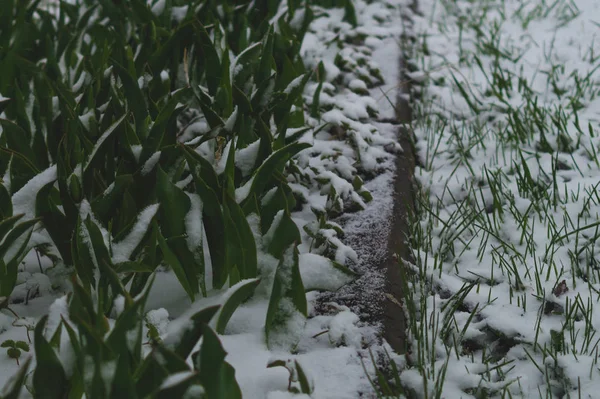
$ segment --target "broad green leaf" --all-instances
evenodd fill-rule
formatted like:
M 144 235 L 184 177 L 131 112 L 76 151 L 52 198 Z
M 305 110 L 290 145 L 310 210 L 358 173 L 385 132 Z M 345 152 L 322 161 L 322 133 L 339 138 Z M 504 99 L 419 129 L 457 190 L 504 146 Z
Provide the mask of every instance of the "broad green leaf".
M 149 117 L 148 108 L 142 91 L 139 87 L 135 77 L 131 75 L 127 69 L 114 60 L 112 64 L 123 84 L 123 86 L 128 105 L 132 109 L 135 120 L 136 132 L 137 136 L 145 139 L 147 135 L 146 119 Z
M 278 213 L 283 210 L 289 212 L 293 207 L 290 203 L 290 199 L 293 199 L 293 194 L 288 185 L 284 182 L 280 182 L 278 186 L 271 190 L 276 190 L 274 194 L 268 196 L 268 200 L 261 203 L 260 210 L 261 231 L 265 232 L 269 230 L 274 219 L 277 214 Z
M 345 0 L 344 11 L 344 16 L 343 21 L 348 22 L 352 27 L 356 27 L 358 23 L 357 20 L 356 12 L 352 1 L 350 0 Z
M 109 251 L 105 244 L 103 236 L 100 229 L 96 223 L 91 219 L 89 214 L 84 222 L 86 227 L 86 228 L 89 233 L 90 244 L 91 244 L 96 262 L 99 265 L 105 263 L 110 266 L 112 266 L 112 261 L 110 256 Z
M 218 181 L 217 175 L 213 168 L 212 164 L 189 147 L 182 145 L 183 154 L 187 161 L 190 169 L 193 175 L 198 177 L 204 181 L 206 185 L 216 193 L 221 191 L 221 187 Z
M 29 240 L 33 231 L 33 227 L 40 219 L 33 219 L 27 221 L 21 222 L 11 229 L 0 246 L 0 259 L 5 258 L 9 252 L 13 256 L 9 258 L 6 267 L 10 274 L 13 267 L 16 275 L 16 269 L 24 256 L 26 255 L 24 254 L 29 244 Z M 4 294 L 0 293 L 0 296 L 5 296 Z M 15 251 L 15 245 L 17 249 Z
M 37 323 L 34 334 L 34 343 L 36 358 L 36 368 L 33 377 L 33 384 L 35 391 L 40 398 L 56 399 L 63 398 L 68 391 L 69 385 L 64 369 L 54 350 L 43 335 L 44 328 L 49 317 L 46 315 Z
M 25 381 L 25 380 L 32 358 L 30 357 L 23 363 L 16 374 L 9 379 L 0 393 L 0 396 L 4 399 L 17 399 L 20 397 L 20 393 Z
M 166 261 L 172 266 L 180 281 L 192 299 L 199 292 L 198 277 L 203 274 L 202 265 L 198 265 L 193 252 L 189 249 L 184 235 L 186 234 L 185 219 L 191 207 L 191 201 L 185 193 L 170 181 L 169 177 L 158 166 L 157 175 L 156 195 L 161 205 L 159 211 L 162 237 L 159 241 Z
M 218 310 L 220 306 L 212 306 L 203 309 L 194 314 L 190 319 L 188 329 L 187 327 L 174 342 L 169 336 L 165 340 L 165 345 L 181 358 L 187 359 L 193 349 L 203 335 L 204 331 L 204 326 L 209 323 Z
M 165 379 L 171 374 L 179 372 L 188 371 L 190 368 L 184 359 L 179 356 L 169 349 L 162 345 L 158 345 L 144 360 L 141 366 L 138 367 L 133 377 L 136 382 L 136 388 L 138 397 L 145 398 L 153 392 L 159 389 Z
M 225 361 L 226 353 L 216 333 L 208 326 L 208 325 L 204 325 L 204 337 L 197 360 L 196 367 L 200 373 L 200 379 L 204 388 L 205 388 L 207 397 L 213 399 L 242 399 L 241 390 L 235 378 L 235 370 L 230 364 Z
M 232 95 L 234 103 L 238 108 L 242 115 L 238 115 L 238 121 L 244 116 L 249 116 L 254 113 L 252 104 L 250 100 L 247 96 L 237 85 L 233 85 L 232 90 Z
M 75 331 L 62 315 L 61 316 L 62 324 L 67 332 L 69 340 L 75 354 L 75 365 L 71 379 L 72 383 L 70 387 L 69 397 L 78 398 L 84 393 L 84 383 L 83 379 L 84 365 L 84 358 L 80 343 L 79 342 L 79 338 Z
M 132 367 L 137 367 L 140 363 L 142 359 L 142 323 L 139 321 L 143 319 L 144 309 L 154 280 L 152 278 L 140 296 L 134 302 L 129 304 L 126 302 L 125 310 L 120 314 L 116 321 L 114 326 L 106 339 L 106 346 L 116 353 L 124 355 L 128 352 Z M 131 338 L 135 338 L 134 343 Z M 132 331 L 135 335 L 132 336 Z
M 273 57 L 273 25 L 269 26 L 269 27 L 264 39 L 263 40 L 262 52 L 260 58 L 260 64 L 257 70 L 255 77 L 255 81 L 259 86 L 268 79 L 272 76 L 272 67 L 274 62 Z
M 270 297 L 265 326 L 267 344 L 269 348 L 292 351 L 300 338 L 307 313 L 307 301 L 298 265 L 298 251 L 295 244 L 288 247 L 281 257 L 275 276 L 272 292 Z
M 137 398 L 135 386 L 133 379 L 131 377 L 132 369 L 126 353 L 121 352 L 117 361 L 117 367 L 114 373 L 114 377 L 111 382 L 110 397 L 116 399 L 135 399 Z
M 73 235 L 73 230 L 76 226 L 77 220 L 73 222 L 62 213 L 54 202 L 52 193 L 55 193 L 54 182 L 52 182 L 41 188 L 36 197 L 36 216 L 41 217 L 43 225 L 48 232 L 54 244 L 57 248 L 63 260 L 67 264 L 72 264 L 72 259 L 71 239 Z
M 81 280 L 86 288 L 94 287 L 96 280 L 94 276 L 95 270 L 98 266 L 88 229 L 84 222 L 80 218 L 74 233 L 75 235 L 72 241 L 73 257 L 74 265 L 78 276 Z
M 257 277 L 253 279 L 243 280 L 230 288 L 225 295 L 227 295 L 227 298 L 221 308 L 217 316 L 215 331 L 220 334 L 224 334 L 226 326 L 236 309 L 253 294 L 260 281 Z
M 210 98 L 196 83 L 192 82 L 191 87 L 193 91 L 195 96 L 199 103 L 207 122 L 212 129 L 219 127 L 224 125 L 224 121 L 213 109 L 212 102 Z
M 202 24 L 195 22 L 193 25 L 196 37 L 199 44 L 199 49 L 203 59 L 206 73 L 206 80 L 210 95 L 214 96 L 221 85 L 222 67 L 215 46 L 205 28 Z
M 264 237 L 265 242 L 268 252 L 276 258 L 280 260 L 284 251 L 291 245 L 300 243 L 301 241 L 300 231 L 294 221 L 292 220 L 287 211 L 282 210 L 276 216 L 272 226 Z
M 8 148 L 20 154 L 39 169 L 41 168 L 37 164 L 36 159 L 30 144 L 30 133 L 25 131 L 22 127 L 13 122 L 4 119 L 0 119 L 0 124 L 3 130 L 3 133 L 6 137 Z
M 214 103 L 217 107 L 216 109 L 221 115 L 229 117 L 233 111 L 233 99 L 232 86 L 230 72 L 230 65 L 229 52 L 223 50 L 221 62 L 221 82 L 216 94 Z
M 180 90 L 173 94 L 165 106 L 161 110 L 152 127 L 144 143 L 142 152 L 140 157 L 139 164 L 142 165 L 156 152 L 160 150 L 165 133 L 174 134 L 176 132 L 166 132 L 167 125 L 172 116 L 177 114 L 173 112 L 175 111 L 179 103 L 184 102 L 184 98 L 192 94 L 192 90 L 190 88 L 186 88 Z
M 123 115 L 123 116 L 113 123 L 98 139 L 95 144 L 83 168 L 84 175 L 86 174 L 89 168 L 95 159 L 98 155 L 100 150 L 105 142 L 124 120 L 127 115 Z
M 161 231 L 165 238 L 169 238 L 185 234 L 185 228 L 184 223 L 185 217 L 189 210 L 191 205 L 190 200 L 186 194 L 174 184 L 171 181 L 165 172 L 159 166 L 157 170 L 157 176 L 156 195 L 161 205 L 159 209 L 160 217 Z
M 2 219 L 7 218 L 13 216 L 13 208 L 11 199 L 11 195 L 4 185 L 5 184 L 0 184 L 0 218 Z
M 250 191 L 250 195 L 256 195 L 259 199 L 271 180 L 275 172 L 283 168 L 286 162 L 299 152 L 307 148 L 311 148 L 311 145 L 307 143 L 292 143 L 280 149 L 274 153 L 259 167 L 254 176 L 254 179 Z
M 29 352 L 30 348 L 28 344 L 26 342 L 22 341 L 18 341 L 15 343 L 15 347 L 20 349 L 26 352 Z
M 161 387 L 159 391 L 153 395 L 153 398 L 159 399 L 163 399 L 180 398 L 187 397 L 186 392 L 194 385 L 202 388 L 198 383 L 198 376 L 194 371 L 181 372 L 181 378 L 178 378 L 174 383 L 165 385 Z
M 223 208 L 232 223 L 232 226 L 235 231 L 231 231 L 227 237 L 240 240 L 232 244 L 238 249 L 239 257 L 237 264 L 241 279 L 255 278 L 257 274 L 257 259 L 256 244 L 252 231 L 240 206 L 228 195 L 224 195 L 225 203 Z
M 195 281 L 196 289 L 192 287 L 193 282 L 189 282 L 187 275 L 183 266 L 177 256 L 170 248 L 163 235 L 159 231 L 158 238 L 158 242 L 165 261 L 173 270 L 179 281 L 182 286 L 192 301 L 194 300 L 195 295 L 198 291 L 197 284 L 197 280 Z
M 0 222 L 0 242 L 4 237 L 13 227 L 17 221 L 21 219 L 24 215 L 25 214 L 19 214 L 21 215 L 10 216 L 2 218 Z
M 120 273 L 149 273 L 154 272 L 155 268 L 140 262 L 130 261 L 121 262 L 114 265 L 115 272 Z
M 133 179 L 132 175 L 121 175 L 116 177 L 111 186 L 102 194 L 97 196 L 91 203 L 91 207 L 98 219 L 106 223 L 116 211 L 117 205 L 128 187 L 133 183 Z
M 195 184 L 196 190 L 202 201 L 203 205 L 203 221 L 207 240 L 210 252 L 213 276 L 213 287 L 220 288 L 224 285 L 227 279 L 227 258 L 226 241 L 222 238 L 226 237 L 224 215 L 218 198 L 214 190 L 206 184 L 202 177 L 206 175 L 212 178 L 213 174 L 208 171 L 203 171 L 204 166 L 198 168 L 193 158 L 189 152 L 186 152 L 186 157 L 190 163 L 190 168 Z
M 231 79 L 232 85 L 235 85 L 241 88 L 244 88 L 248 80 L 254 73 L 258 65 L 262 47 L 262 43 L 259 42 L 252 44 L 240 53 L 233 62 L 231 68 L 232 74 Z

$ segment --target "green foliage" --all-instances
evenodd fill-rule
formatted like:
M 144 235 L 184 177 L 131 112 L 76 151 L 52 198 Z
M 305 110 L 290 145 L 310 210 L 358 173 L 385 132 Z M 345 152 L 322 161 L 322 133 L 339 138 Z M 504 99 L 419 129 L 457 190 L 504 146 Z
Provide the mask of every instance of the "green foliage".
M 9 357 L 16 360 L 17 364 L 19 364 L 19 359 L 23 351 L 28 353 L 30 349 L 29 344 L 23 341 L 4 340 L 0 346 L 2 348 L 6 348 L 7 354 Z
M 278 261 L 267 317 L 267 338 L 283 333 L 294 312 L 306 318 L 307 304 L 298 264 L 299 229 L 289 216 L 297 202 L 287 178 L 295 164 L 294 157 L 311 146 L 297 140 L 311 128 L 305 126 L 303 91 L 311 76 L 300 59 L 301 42 L 313 15 L 308 5 L 290 1 L 290 9 L 271 25 L 264 16 L 273 14 L 280 1 L 255 2 L 242 5 L 229 1 L 218 3 L 201 0 L 186 1 L 187 11 L 175 18 L 171 13 L 176 2 L 168 1 L 160 14 L 144 1 L 77 0 L 74 4 L 60 0 L 41 7 L 38 0 L 7 1 L 0 10 L 0 88 L 1 99 L 0 172 L 5 178 L 0 187 L 0 298 L 9 298 L 14 288 L 19 265 L 32 246 L 29 241 L 34 230 L 48 240 L 42 245 L 56 265 L 72 272 L 72 291 L 69 295 L 69 319 L 63 319 L 51 337 L 46 337 L 47 317 L 42 318 L 35 329 L 36 364 L 31 387 L 35 397 L 178 397 L 195 389 L 212 398 L 241 398 L 234 373 L 215 332 L 207 326 L 214 316 L 217 333 L 223 333 L 234 311 L 253 294 L 261 279 L 258 254 L 263 250 Z M 143 310 L 154 272 L 161 265 L 172 271 L 191 300 L 229 286 L 222 308 L 204 309 L 191 318 L 192 327 L 176 341 L 162 340 L 155 327 L 148 325 L 152 353 L 142 357 Z M 62 333 L 67 335 L 76 357 L 72 374 L 58 360 Z M 181 139 L 190 123 L 204 119 L 211 130 L 190 140 Z M 261 248 L 247 218 L 252 214 L 257 215 L 268 246 Z M 251 146 L 258 148 L 254 164 L 240 166 L 235 157 Z M 184 363 L 202 336 L 204 340 L 192 370 Z M 17 361 L 25 347 L 17 343 L 6 348 Z M 161 385 L 171 374 L 190 373 L 174 384 Z M 301 7 L 305 17 L 300 26 L 289 23 Z M 118 311 L 117 298 L 125 302 L 112 327 L 107 319 Z M 6 397 L 19 395 L 14 384 Z M 209 248 L 210 262 L 205 261 L 204 245 Z M 14 215 L 17 205 L 28 213 Z M 300 128 L 294 135 L 286 135 L 289 128 Z M 276 197 L 266 196 L 275 189 Z
M 37 219 L 29 220 L 18 223 L 25 215 L 21 214 L 16 216 L 9 215 L 3 218 L 0 222 L 0 297 L 7 297 L 11 294 L 17 279 L 18 267 L 22 260 L 26 255 L 29 248 L 29 240 L 33 230 L 33 226 L 37 223 Z M 3 206 L 6 213 L 12 213 L 12 204 Z M 0 192 L 6 192 L 3 188 Z
M 75 282 L 75 291 L 70 295 L 68 319 L 64 316 L 52 334 L 53 339 L 47 341 L 44 332 L 48 316 L 43 317 L 35 328 L 35 351 L 37 363 L 33 377 L 33 392 L 35 397 L 61 398 L 66 396 L 80 399 L 84 393 L 87 397 L 125 397 L 129 398 L 144 397 L 168 397 L 176 392 L 178 398 L 193 387 L 203 387 L 203 391 L 216 395 L 211 397 L 235 398 L 240 396 L 231 394 L 239 391 L 232 367 L 222 360 L 225 353 L 216 334 L 208 325 L 219 307 L 205 308 L 190 317 L 190 327 L 174 338 L 170 337 L 164 342 L 155 341 L 149 356 L 142 357 L 143 333 L 143 313 L 151 282 L 137 300 L 126 299 L 124 308 L 111 328 L 106 324 L 104 316 L 93 307 L 91 298 L 82 287 Z M 68 376 L 57 354 L 60 349 L 60 334 L 67 334 L 74 355 L 72 373 Z M 184 361 L 190 356 L 203 358 L 203 364 L 215 365 L 201 370 L 196 361 L 193 369 Z M 175 384 L 165 383 L 170 375 L 187 372 L 188 377 Z M 193 349 L 203 336 L 204 338 L 200 347 L 200 355 L 192 354 Z M 215 385 L 216 380 L 223 382 Z

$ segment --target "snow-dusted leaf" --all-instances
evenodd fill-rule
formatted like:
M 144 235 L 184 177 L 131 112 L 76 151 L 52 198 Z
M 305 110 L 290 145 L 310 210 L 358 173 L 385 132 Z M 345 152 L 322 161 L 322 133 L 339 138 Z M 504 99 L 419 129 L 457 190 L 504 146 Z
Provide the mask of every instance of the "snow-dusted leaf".
M 9 379 L 0 393 L 0 396 L 4 399 L 18 399 L 24 384 L 32 359 L 30 356 L 20 367 L 17 373 Z
M 221 399 L 242 399 L 242 393 L 235 376 L 235 370 L 225 359 L 227 353 L 224 348 L 217 335 L 209 326 L 204 325 L 204 337 L 199 354 L 196 359 L 196 368 L 200 374 L 200 380 L 206 392 L 208 398 Z
M 217 320 L 215 329 L 217 333 L 224 334 L 226 326 L 236 309 L 253 294 L 261 279 L 253 278 L 255 279 L 242 280 L 228 290 L 223 296 L 226 298 L 216 317 Z
M 298 251 L 295 245 L 291 245 L 283 253 L 277 267 L 270 297 L 265 326 L 266 337 L 269 348 L 290 351 L 296 346 L 304 329 L 307 313 L 307 303 L 304 288 L 300 274 L 298 262 Z
M 278 150 L 265 160 L 255 173 L 253 182 L 249 196 L 256 195 L 258 199 L 263 193 L 268 184 L 275 172 L 283 168 L 286 162 L 299 152 L 312 146 L 307 143 L 292 143 Z
M 111 251 L 112 249 L 112 259 L 114 263 L 124 262 L 128 261 L 133 253 L 149 230 L 149 226 L 158 211 L 159 204 L 154 204 L 147 207 L 140 212 L 134 225 L 126 237 L 118 242 L 112 244 Z
M 319 291 L 334 291 L 349 283 L 357 277 L 357 274 L 346 267 L 323 256 L 310 253 L 305 253 L 300 255 L 299 260 L 300 271 L 306 291 L 318 290 Z
M 83 168 L 83 173 L 86 174 L 88 169 L 94 160 L 101 148 L 104 143 L 111 135 L 124 120 L 127 115 L 123 115 L 123 116 L 113 123 L 101 136 L 96 142 Z
M 34 345 L 36 357 L 36 366 L 33 378 L 33 383 L 35 392 L 44 393 L 45 396 L 53 398 L 63 398 L 67 392 L 69 384 L 63 367 L 54 350 L 50 345 L 44 336 L 43 332 L 48 316 L 46 315 L 41 318 L 35 328 L 34 338 Z
M 220 306 L 211 306 L 203 309 L 192 315 L 179 332 L 172 332 L 165 338 L 164 343 L 166 347 L 170 349 L 176 354 L 182 358 L 187 359 L 193 349 L 203 335 L 205 326 L 209 323 L 218 310 Z

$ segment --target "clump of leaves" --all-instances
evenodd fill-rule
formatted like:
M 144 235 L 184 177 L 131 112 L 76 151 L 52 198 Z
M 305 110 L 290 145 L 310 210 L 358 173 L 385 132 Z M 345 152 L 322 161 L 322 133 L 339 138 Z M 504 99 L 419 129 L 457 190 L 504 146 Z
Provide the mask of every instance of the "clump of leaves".
M 30 349 L 29 344 L 23 341 L 5 340 L 0 345 L 1 348 L 6 348 L 7 354 L 10 358 L 15 359 L 18 365 L 20 365 L 19 360 L 23 351 L 28 353 Z
M 128 397 L 169 395 L 177 398 L 189 389 L 205 392 L 208 397 L 238 397 L 239 388 L 215 333 L 206 324 L 215 316 L 217 333 L 223 333 L 234 310 L 253 293 L 261 278 L 257 254 L 261 251 L 275 258 L 278 264 L 266 318 L 266 335 L 269 345 L 307 313 L 305 290 L 299 271 L 297 250 L 302 238 L 290 215 L 297 203 L 288 178 L 296 156 L 311 145 L 298 140 L 312 128 L 306 126 L 302 90 L 311 77 L 300 57 L 301 42 L 313 15 L 307 3 L 291 2 L 288 12 L 271 25 L 263 21 L 274 10 L 264 2 L 237 6 L 194 0 L 187 2 L 185 14 L 173 19 L 173 2 L 167 1 L 162 12 L 141 0 L 122 2 L 83 0 L 54 2 L 53 13 L 39 6 L 39 0 L 22 2 L 9 1 L 1 10 L 0 69 L 11 72 L 0 76 L 0 112 L 4 112 L 0 142 L 0 173 L 10 178 L 0 186 L 1 235 L 0 256 L 13 244 L 21 245 L 5 268 L 0 268 L 0 297 L 9 297 L 14 287 L 16 267 L 29 249 L 27 239 L 35 226 L 55 259 L 73 271 L 73 290 L 69 298 L 69 320 L 63 319 L 48 340 L 44 333 L 47 317 L 41 320 L 35 330 L 36 367 L 33 377 L 32 390 L 48 392 L 49 397 L 106 397 L 117 391 Z M 170 267 L 191 300 L 230 285 L 219 311 L 209 308 L 192 317 L 195 327 L 176 342 L 160 342 L 157 332 L 148 326 L 153 353 L 142 360 L 143 309 L 149 281 L 159 265 Z M 179 142 L 183 116 L 189 113 L 206 122 L 209 130 L 186 143 Z M 76 360 L 73 375 L 68 375 L 56 357 L 63 333 L 68 335 Z M 184 362 L 201 335 L 205 337 L 193 371 Z M 124 309 L 111 328 L 108 322 L 118 296 L 125 298 Z M 235 162 L 248 149 L 257 149 L 253 164 Z M 247 219 L 252 215 L 259 217 L 259 229 L 252 229 Z M 26 215 L 12 216 L 14 203 L 26 210 Z M 206 270 L 204 247 L 208 247 L 212 270 Z M 168 377 L 178 373 L 189 373 L 172 384 Z M 301 7 L 302 24 L 290 23 Z M 352 9 L 347 7 L 347 20 L 354 20 Z M 108 376 L 105 369 L 117 370 Z
M 45 397 L 52 398 L 73 397 L 122 397 L 135 398 L 182 397 L 187 393 L 207 393 L 196 397 L 225 398 L 241 398 L 241 392 L 235 378 L 235 371 L 224 359 L 226 354 L 216 334 L 208 325 L 219 309 L 217 305 L 203 309 L 191 316 L 185 330 L 175 336 L 169 336 L 162 342 L 155 340 L 151 353 L 144 357 L 142 352 L 144 319 L 142 314 L 150 289 L 151 280 L 137 299 L 126 296 L 124 308 L 111 327 L 103 314 L 101 300 L 96 304 L 79 283 L 74 282 L 74 290 L 68 300 L 68 315 L 62 315 L 55 331 L 45 331 L 48 324 L 48 316 L 43 317 L 36 327 L 34 344 L 37 363 L 33 375 L 31 388 L 34 396 L 43 392 Z M 65 340 L 61 335 L 65 335 L 74 354 L 72 372 L 67 371 L 57 354 L 64 349 Z M 202 337 L 203 341 L 197 354 L 191 353 Z M 186 361 L 190 355 L 196 359 L 192 368 Z

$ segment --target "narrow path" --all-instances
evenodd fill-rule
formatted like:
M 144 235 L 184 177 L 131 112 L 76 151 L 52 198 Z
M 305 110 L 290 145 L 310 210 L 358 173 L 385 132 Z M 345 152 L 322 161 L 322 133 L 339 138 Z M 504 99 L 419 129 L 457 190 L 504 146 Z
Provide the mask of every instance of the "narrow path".
M 383 303 L 383 336 L 394 350 L 401 355 L 407 350 L 405 313 L 401 307 L 404 298 L 401 277 L 401 267 L 404 267 L 400 259 L 411 260 L 411 253 L 407 240 L 410 233 L 409 216 L 414 210 L 414 182 L 415 156 L 411 137 L 412 133 L 408 128 L 402 127 L 398 131 L 398 140 L 404 151 L 396 159 L 396 171 L 393 186 L 393 209 L 391 225 L 388 238 L 387 255 L 381 265 L 385 278 L 385 288 L 386 296 Z M 412 117 L 411 109 L 408 97 L 410 93 L 410 81 L 406 73 L 406 65 L 403 55 L 399 61 L 400 77 L 396 102 L 396 117 L 398 122 L 406 126 L 410 124 Z
M 333 302 L 347 306 L 360 317 L 362 321 L 381 328 L 381 334 L 397 354 L 406 353 L 406 323 L 404 311 L 401 307 L 403 300 L 401 273 L 402 264 L 397 258 L 410 260 L 411 252 L 407 244 L 409 229 L 408 217 L 414 208 L 414 198 L 413 181 L 415 162 L 411 132 L 406 128 L 400 127 L 395 134 L 404 151 L 395 158 L 394 172 L 384 174 L 366 183 L 366 188 L 372 192 L 374 200 L 368 204 L 367 209 L 356 214 L 345 215 L 336 220 L 348 232 L 344 238 L 345 243 L 356 250 L 361 262 L 353 268 L 361 275 L 357 280 L 334 293 L 323 293 L 319 298 L 319 304 Z M 402 53 L 399 62 L 399 70 L 397 91 L 395 97 L 396 106 L 395 119 L 387 122 L 409 126 L 411 119 L 411 107 L 407 99 L 410 92 L 410 81 L 407 75 Z M 410 8 L 416 10 L 416 0 Z

